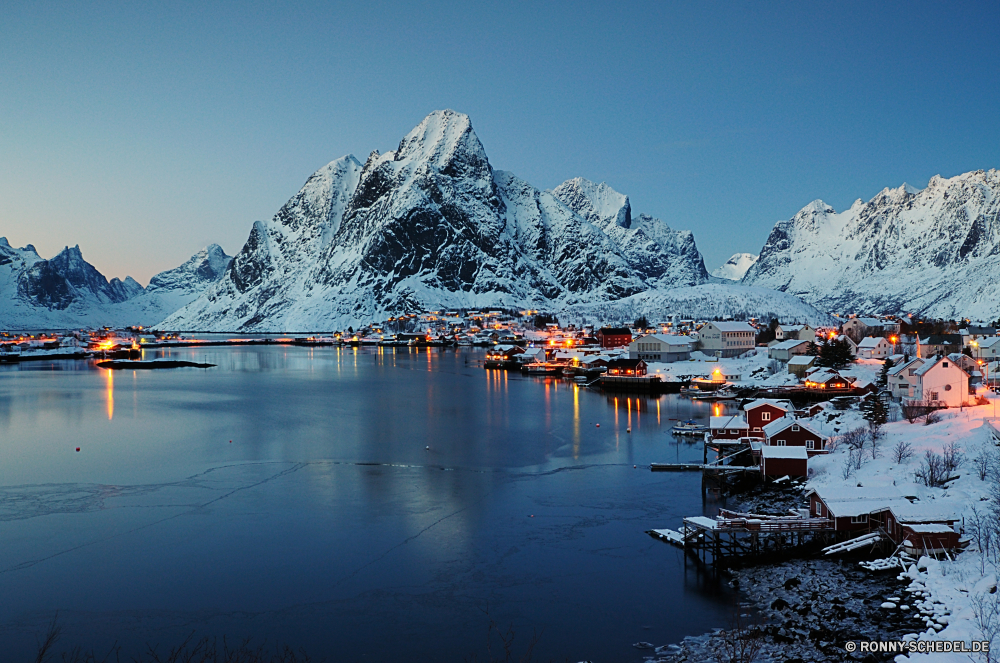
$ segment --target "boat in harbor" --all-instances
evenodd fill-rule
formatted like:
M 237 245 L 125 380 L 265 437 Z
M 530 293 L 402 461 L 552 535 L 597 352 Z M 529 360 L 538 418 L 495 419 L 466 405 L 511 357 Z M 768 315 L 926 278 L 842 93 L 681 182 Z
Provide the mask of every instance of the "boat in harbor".
M 700 435 L 709 431 L 709 427 L 707 425 L 701 424 L 693 420 L 687 420 L 675 425 L 672 429 L 672 433 L 675 435 Z
M 564 365 L 545 362 L 533 362 L 524 365 L 521 369 L 521 373 L 528 375 L 546 375 L 555 376 L 560 375 Z
M 695 400 L 709 401 L 736 400 L 739 396 L 735 390 L 728 388 L 723 388 L 715 391 L 706 391 L 696 390 L 691 393 L 690 397 Z

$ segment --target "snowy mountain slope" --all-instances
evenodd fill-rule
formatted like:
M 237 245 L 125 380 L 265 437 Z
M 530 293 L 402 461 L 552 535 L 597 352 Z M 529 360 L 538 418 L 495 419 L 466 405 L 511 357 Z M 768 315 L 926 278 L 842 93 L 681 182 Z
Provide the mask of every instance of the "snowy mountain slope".
M 712 276 L 735 281 L 740 281 L 747 271 L 757 260 L 760 256 L 749 253 L 736 253 L 724 264 L 712 271 Z
M 691 231 L 675 231 L 659 219 L 643 214 L 633 217 L 628 197 L 619 193 L 604 183 L 596 184 L 583 178 L 567 180 L 551 192 L 572 210 L 602 230 L 616 243 L 631 267 L 648 285 L 670 287 L 701 284 L 709 280 L 702 257 L 695 244 Z
M 763 320 L 775 318 L 787 323 L 807 323 L 813 325 L 835 324 L 836 319 L 793 296 L 766 288 L 731 284 L 705 284 L 696 286 L 662 290 L 652 290 L 615 301 L 570 306 L 560 315 L 560 319 L 610 322 L 615 321 L 630 322 L 643 315 L 653 323 L 668 320 L 675 315 L 681 319 L 710 319 L 716 317 L 731 317 L 737 320 L 756 318 Z
M 146 290 L 131 277 L 108 279 L 82 257 L 79 246 L 65 249 L 49 260 L 42 259 L 31 245 L 18 249 L 11 247 L 5 238 L 0 238 L 0 329 L 38 329 L 138 325 L 152 325 L 199 295 L 208 283 L 218 279 L 224 272 L 230 258 L 216 245 L 209 247 L 178 268 L 156 275 Z
M 583 216 L 551 192 L 542 192 L 507 172 L 493 170 L 467 116 L 448 110 L 431 113 L 401 141 L 396 151 L 371 153 L 364 166 L 348 155 L 321 169 L 270 221 L 254 223 L 247 242 L 222 279 L 196 300 L 161 323 L 161 328 L 188 330 L 308 331 L 347 327 L 401 312 L 440 307 L 541 306 L 548 308 L 627 297 L 663 283 L 700 283 L 708 278 L 690 233 L 677 233 L 658 221 L 646 218 L 625 228 L 595 216 Z M 618 194 L 607 188 L 611 208 Z
M 821 201 L 812 202 L 789 220 L 776 223 L 762 250 L 760 258 L 747 272 L 741 283 L 777 289 L 800 297 L 824 310 L 873 313 L 910 312 L 945 318 L 996 319 L 1000 311 L 1000 172 L 979 170 L 947 179 L 935 176 L 923 191 L 905 185 L 895 189 L 885 189 L 867 203 L 857 200 L 849 210 L 839 213 Z

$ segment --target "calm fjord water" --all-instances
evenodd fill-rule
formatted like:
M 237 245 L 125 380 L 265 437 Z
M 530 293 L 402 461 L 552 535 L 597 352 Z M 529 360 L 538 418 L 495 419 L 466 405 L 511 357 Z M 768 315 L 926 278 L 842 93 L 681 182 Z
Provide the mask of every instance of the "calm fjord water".
M 653 474 L 641 467 L 651 462 L 701 461 L 698 445 L 675 442 L 668 432 L 677 418 L 707 417 L 709 406 L 672 397 L 617 399 L 564 382 L 478 369 L 476 352 L 274 347 L 184 349 L 144 354 L 213 362 L 218 368 L 112 372 L 81 362 L 35 362 L 0 368 L 0 643 L 10 660 L 26 660 L 56 610 L 64 627 L 63 644 L 107 649 L 116 641 L 132 652 L 146 643 L 176 644 L 192 633 L 290 643 L 326 660 L 459 660 L 485 655 L 488 620 L 514 625 L 519 652 L 537 631 L 536 660 L 637 661 L 643 653 L 631 647 L 637 640 L 665 644 L 724 623 L 732 597 L 683 558 L 682 553 L 643 534 L 652 527 L 678 527 L 682 516 L 715 511 L 701 499 L 700 474 Z

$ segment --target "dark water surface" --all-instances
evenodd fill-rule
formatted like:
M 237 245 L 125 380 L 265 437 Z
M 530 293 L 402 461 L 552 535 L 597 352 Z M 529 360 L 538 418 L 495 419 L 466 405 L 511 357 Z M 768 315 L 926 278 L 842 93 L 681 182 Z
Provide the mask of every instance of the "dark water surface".
M 682 516 L 713 513 L 716 505 L 702 502 L 699 473 L 652 473 L 641 467 L 651 462 L 701 462 L 700 446 L 675 440 L 667 433 L 677 419 L 708 416 L 710 407 L 673 396 L 616 398 L 559 381 L 478 369 L 476 352 L 263 347 L 179 349 L 155 355 L 217 363 L 219 368 L 112 372 L 81 362 L 36 362 L 0 367 L 0 646 L 8 660 L 26 660 L 56 610 L 65 629 L 61 644 L 138 651 L 145 643 L 176 644 L 192 633 L 288 643 L 326 660 L 460 660 L 485 654 L 489 620 L 515 627 L 515 651 L 521 652 L 534 631 L 540 634 L 534 660 L 638 661 L 643 653 L 630 646 L 640 640 L 662 645 L 725 623 L 733 597 L 673 548 L 643 533 L 654 527 L 679 527 Z

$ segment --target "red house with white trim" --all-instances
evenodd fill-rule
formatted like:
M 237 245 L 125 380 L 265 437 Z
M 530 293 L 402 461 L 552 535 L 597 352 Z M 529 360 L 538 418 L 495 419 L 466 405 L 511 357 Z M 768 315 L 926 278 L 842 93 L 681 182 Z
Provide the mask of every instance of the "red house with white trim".
M 745 417 L 748 427 L 747 436 L 762 439 L 766 436 L 763 431 L 763 427 L 783 417 L 794 409 L 789 402 L 770 399 L 758 399 L 744 406 Z
M 819 454 L 828 453 L 827 444 L 827 439 L 811 425 L 804 421 L 788 417 L 784 417 L 763 427 L 765 445 L 781 447 L 785 446 L 804 447 L 810 457 Z

